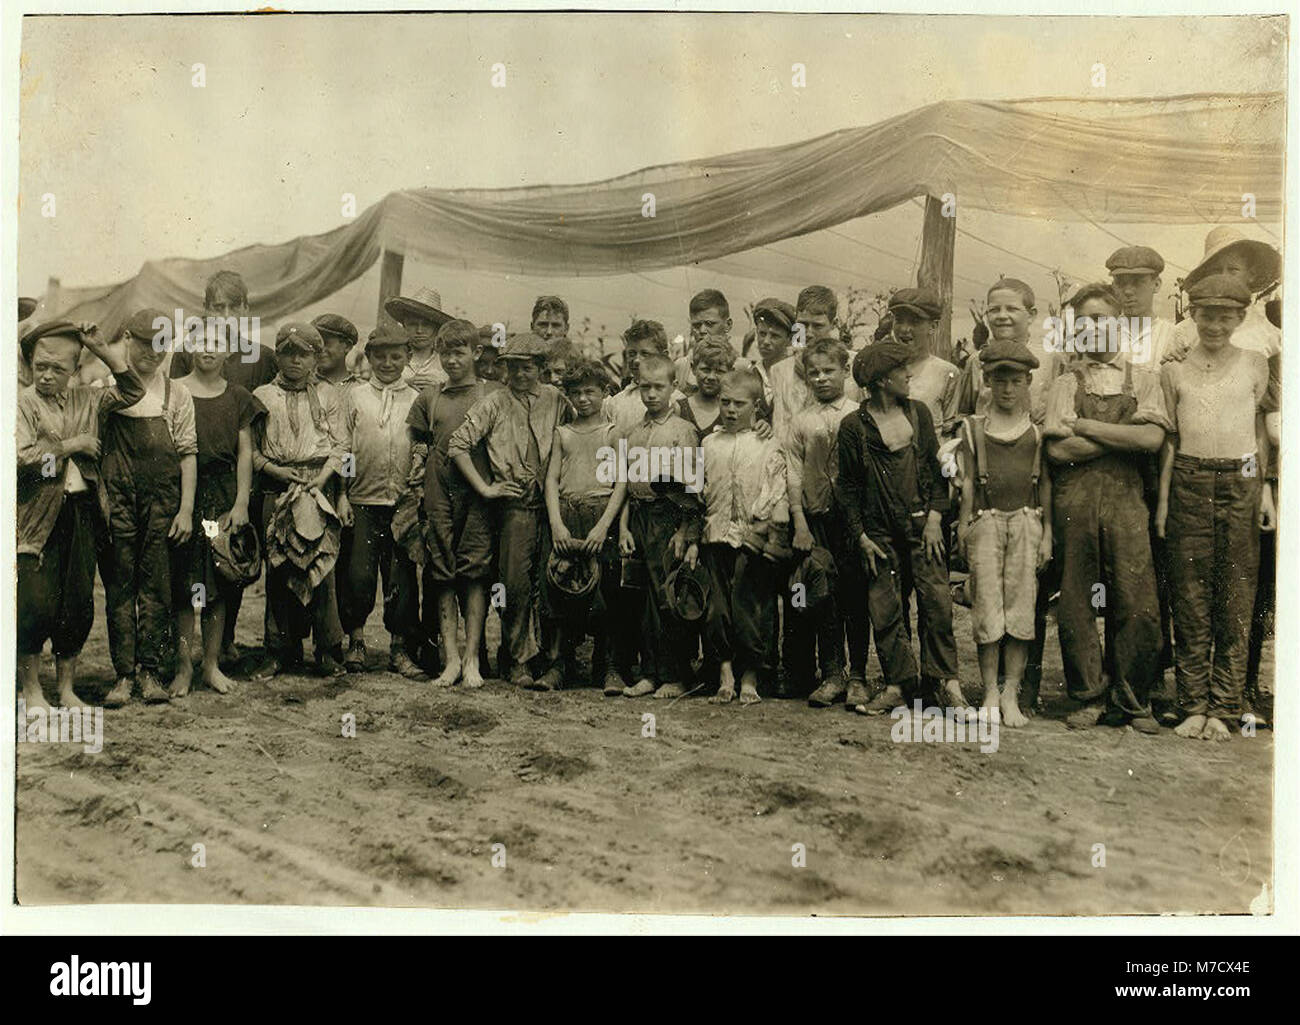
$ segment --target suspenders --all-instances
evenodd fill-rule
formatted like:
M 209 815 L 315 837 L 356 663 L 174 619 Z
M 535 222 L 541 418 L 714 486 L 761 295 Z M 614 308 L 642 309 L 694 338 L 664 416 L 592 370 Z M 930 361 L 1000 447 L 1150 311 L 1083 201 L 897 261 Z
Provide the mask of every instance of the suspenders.
M 966 416 L 967 441 L 973 455 L 974 465 L 972 469 L 973 476 L 982 497 L 987 504 L 988 469 L 986 431 L 987 417 L 980 415 Z M 1041 473 L 1042 440 L 1039 425 L 1031 423 L 1035 438 L 1035 447 L 1031 475 L 1031 487 L 1036 491 Z M 1126 387 L 1132 383 L 1130 378 L 1126 383 Z

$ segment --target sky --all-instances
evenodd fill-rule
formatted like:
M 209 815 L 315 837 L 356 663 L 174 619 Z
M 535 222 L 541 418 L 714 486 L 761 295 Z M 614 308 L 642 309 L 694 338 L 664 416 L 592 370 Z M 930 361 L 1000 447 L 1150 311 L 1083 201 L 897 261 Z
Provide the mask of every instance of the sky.
M 25 18 L 22 37 L 18 281 L 20 295 L 42 295 L 51 276 L 72 287 L 112 284 L 135 274 L 146 260 L 173 256 L 210 257 L 253 243 L 276 243 L 338 227 L 342 194 L 354 194 L 359 211 L 393 190 L 417 187 L 496 187 L 593 181 L 658 164 L 783 143 L 875 122 L 937 100 L 1096 95 L 1091 66 L 1105 62 L 1109 96 L 1285 90 L 1286 31 L 1279 21 L 1255 18 L 1035 18 L 1031 17 L 597 14 L 526 15 L 328 15 Z M 523 327 L 534 295 L 553 290 L 569 297 L 574 317 L 620 330 L 634 312 L 684 330 L 688 295 L 702 287 L 721 287 L 737 306 L 772 293 L 792 300 L 801 282 L 883 289 L 914 283 L 922 210 L 912 204 L 738 257 L 753 274 L 734 278 L 697 267 L 602 279 L 545 281 L 407 263 L 405 284 L 438 287 L 446 306 L 480 322 L 501 317 Z M 1058 225 L 967 211 L 959 220 L 953 321 L 960 326 L 966 304 L 1000 273 L 1019 277 L 1055 296 L 1049 267 L 1095 278 L 1119 240 L 1155 245 L 1172 265 L 1166 283 L 1199 260 L 1207 226 L 1114 226 L 1114 237 L 1088 225 Z M 374 322 L 378 264 L 368 274 L 307 314 L 334 308 L 367 327 Z M 790 88 L 790 67 L 796 60 L 807 67 L 807 87 Z M 1250 233 L 1276 244 L 1281 225 L 1261 225 Z M 491 87 L 493 64 L 507 66 L 507 87 Z M 56 216 L 40 216 L 44 195 L 55 196 Z M 193 65 L 204 65 L 205 85 L 193 85 Z

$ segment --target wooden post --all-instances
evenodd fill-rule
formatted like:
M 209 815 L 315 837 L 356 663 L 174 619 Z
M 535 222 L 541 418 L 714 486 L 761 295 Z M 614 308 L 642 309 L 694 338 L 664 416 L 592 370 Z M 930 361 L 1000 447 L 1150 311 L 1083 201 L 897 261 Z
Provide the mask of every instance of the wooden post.
M 932 354 L 949 361 L 953 359 L 952 320 L 953 278 L 956 229 L 956 212 L 952 211 L 950 216 L 944 216 L 942 200 L 927 195 L 925 208 L 921 259 L 917 276 L 917 287 L 929 288 L 939 295 L 944 310 L 932 336 Z
M 381 257 L 381 273 L 376 324 L 392 326 L 395 322 L 385 313 L 384 306 L 387 300 L 400 294 L 405 254 L 385 249 Z

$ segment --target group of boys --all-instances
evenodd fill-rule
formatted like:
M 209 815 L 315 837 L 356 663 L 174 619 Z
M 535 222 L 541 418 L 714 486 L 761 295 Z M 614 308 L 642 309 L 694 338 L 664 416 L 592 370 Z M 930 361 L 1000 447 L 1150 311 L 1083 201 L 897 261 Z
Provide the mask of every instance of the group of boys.
M 264 678 L 297 668 L 309 633 L 321 671 L 333 677 L 369 667 L 364 631 L 381 581 L 390 670 L 409 678 L 477 688 L 488 673 L 484 626 L 490 606 L 501 616 L 497 676 L 525 689 L 578 685 L 577 647 L 593 637 L 591 680 L 607 694 L 674 698 L 716 682 L 713 702 L 757 703 L 761 691 L 876 715 L 920 699 L 962 708 L 949 564 L 952 547 L 970 571 L 958 598 L 969 604 L 986 710 L 1017 727 L 1037 704 L 1048 603 L 1054 592 L 1072 726 L 1112 723 L 1155 733 L 1173 715 L 1180 735 L 1222 740 L 1241 714 L 1254 652 L 1260 536 L 1275 524 L 1279 333 L 1252 314 L 1254 298 L 1279 276 L 1275 250 L 1217 229 L 1186 284 L 1191 315 L 1176 328 L 1151 313 L 1164 261 L 1149 247 L 1121 248 L 1107 262 L 1113 281 L 1082 286 L 1066 302 L 1077 325 L 1118 322 L 1122 345 L 1049 347 L 1031 339 L 1037 314 L 1033 290 L 1017 279 L 999 279 L 987 293 L 987 340 L 965 372 L 930 351 L 942 303 L 925 288 L 901 288 L 889 298 L 890 333 L 854 352 L 840 330 L 836 295 L 823 285 L 754 304 L 751 357 L 738 355 L 726 297 L 709 289 L 690 300 L 690 348 L 675 362 L 662 324 L 636 319 L 623 334 L 623 387 L 615 392 L 607 364 L 583 357 L 568 340 L 569 308 L 556 296 L 538 299 L 527 332 L 510 336 L 448 315 L 432 290 L 392 299 L 358 355 L 358 330 L 335 313 L 279 327 L 273 353 L 224 362 L 224 375 L 254 398 L 250 520 L 267 564 Z M 188 371 L 178 352 L 169 369 L 142 344 L 114 352 L 87 324 L 35 326 L 21 342 L 34 382 L 19 398 L 19 648 L 25 695 L 40 700 L 36 668 L 44 641 L 53 637 L 61 700 L 71 704 L 76 655 L 89 632 L 94 563 L 106 537 L 93 496 L 108 494 L 116 562 L 108 597 L 111 634 L 119 676 L 134 667 L 142 698 L 165 701 L 162 597 L 184 590 L 165 582 L 169 552 L 198 528 L 194 511 L 195 406 L 185 397 L 136 422 L 118 422 L 163 380 Z M 233 316 L 249 308 L 242 280 L 226 271 L 208 284 L 208 311 Z M 73 386 L 83 345 L 114 374 L 107 387 Z M 1172 622 L 1176 702 L 1160 682 Z M 223 656 L 230 657 L 238 597 L 225 599 Z M 884 684 L 867 689 L 867 655 L 874 634 Z M 130 343 L 153 311 L 141 311 L 124 330 Z

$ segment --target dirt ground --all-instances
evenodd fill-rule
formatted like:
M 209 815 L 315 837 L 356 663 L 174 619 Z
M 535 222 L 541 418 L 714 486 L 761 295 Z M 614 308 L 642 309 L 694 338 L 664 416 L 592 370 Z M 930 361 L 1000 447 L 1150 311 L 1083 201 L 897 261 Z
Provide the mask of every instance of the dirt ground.
M 893 743 L 890 721 L 770 699 L 753 708 L 715 707 L 696 695 L 673 703 L 603 697 L 594 689 L 528 694 L 494 681 L 479 692 L 441 691 L 379 670 L 335 684 L 305 676 L 242 684 L 229 697 L 202 690 L 175 704 L 106 711 L 103 751 L 92 756 L 74 744 L 17 746 L 17 878 L 20 903 L 192 902 L 610 911 L 848 915 L 1064 914 L 1268 911 L 1271 907 L 1272 733 L 1220 745 L 1104 728 L 1074 733 L 1065 727 L 1059 648 L 1052 633 L 1043 712 L 1021 731 L 1002 730 L 996 753 L 981 753 L 977 744 Z M 101 612 L 85 657 L 83 698 L 97 700 L 112 683 Z M 251 665 L 259 658 L 261 585 L 246 600 L 238 634 Z M 968 620 L 960 609 L 957 626 L 966 694 L 980 693 Z M 383 667 L 387 643 L 375 613 L 369 632 L 372 665 Z M 356 737 L 341 736 L 346 713 L 355 715 Z M 646 712 L 655 715 L 655 737 L 642 736 Z M 202 844 L 206 866 L 193 867 L 195 844 Z

